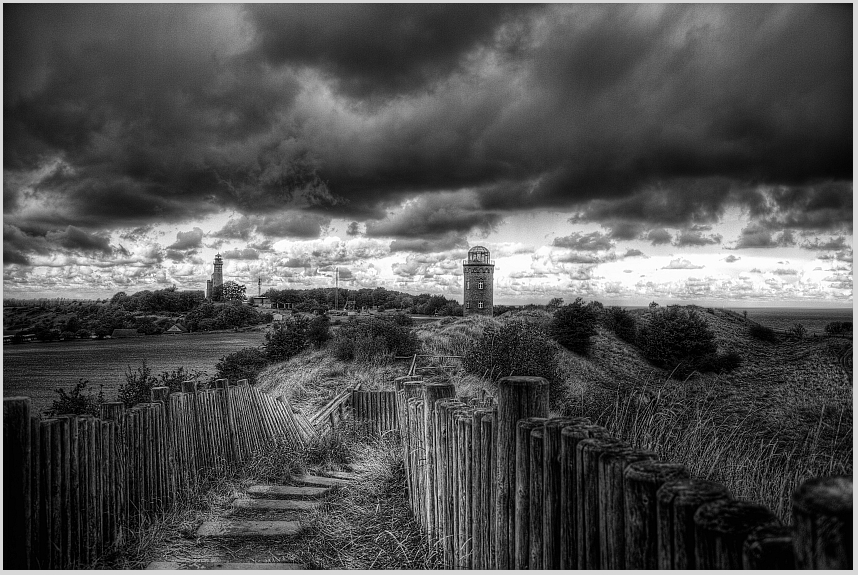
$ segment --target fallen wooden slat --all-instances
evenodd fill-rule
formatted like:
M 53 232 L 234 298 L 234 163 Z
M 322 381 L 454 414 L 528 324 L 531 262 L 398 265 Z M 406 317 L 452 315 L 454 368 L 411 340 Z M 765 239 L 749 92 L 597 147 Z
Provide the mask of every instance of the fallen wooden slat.
M 273 485 L 256 485 L 248 487 L 247 493 L 252 496 L 263 496 L 283 498 L 292 498 L 296 499 L 320 497 L 328 493 L 331 488 L 311 487 L 300 487 Z
M 318 507 L 318 502 L 292 499 L 260 499 L 238 498 L 233 501 L 233 507 L 240 509 L 268 510 L 289 511 L 311 511 Z
M 350 480 L 354 481 L 362 478 L 364 474 L 350 472 L 336 471 L 328 471 L 324 472 L 320 472 L 325 476 L 339 479 Z
M 307 568 L 304 565 L 296 563 L 237 563 L 217 562 L 187 563 L 160 561 L 148 563 L 146 570 L 256 570 L 303 570 Z
M 294 536 L 301 533 L 302 527 L 299 521 L 241 521 L 228 520 L 224 521 L 206 521 L 197 529 L 197 537 L 275 537 Z
M 297 482 L 309 485 L 315 485 L 327 487 L 334 486 L 341 486 L 348 485 L 352 483 L 349 479 L 345 479 L 332 477 L 327 477 L 306 474 L 302 475 L 293 475 L 290 477 L 291 481 Z

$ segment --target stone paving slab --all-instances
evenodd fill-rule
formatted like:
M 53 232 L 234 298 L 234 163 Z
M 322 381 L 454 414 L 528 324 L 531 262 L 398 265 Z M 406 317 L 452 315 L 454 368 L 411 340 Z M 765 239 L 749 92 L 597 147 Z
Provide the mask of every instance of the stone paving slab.
M 217 562 L 186 563 L 161 561 L 155 561 L 146 566 L 146 570 L 303 570 L 307 568 L 304 565 L 296 563 L 239 563 Z
M 197 530 L 197 537 L 275 537 L 294 536 L 301 533 L 302 527 L 299 521 L 247 521 L 226 520 L 222 521 L 206 521 Z
M 301 499 L 321 497 L 330 491 L 330 487 L 301 487 L 274 485 L 254 485 L 247 488 L 247 493 L 252 497 L 291 499 Z
M 249 509 L 271 511 L 311 511 L 315 509 L 319 506 L 319 502 L 294 499 L 260 499 L 238 498 L 233 501 L 233 507 L 241 509 Z

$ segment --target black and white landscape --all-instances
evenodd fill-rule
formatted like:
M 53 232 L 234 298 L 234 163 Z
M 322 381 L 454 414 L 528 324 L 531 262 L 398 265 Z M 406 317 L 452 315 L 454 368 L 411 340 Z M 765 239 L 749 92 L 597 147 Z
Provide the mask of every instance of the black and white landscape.
M 853 9 L 851 5 L 663 5 L 5 4 L 4 14 L 3 359 L 4 431 L 4 568 L 211 569 L 852 569 L 853 443 Z

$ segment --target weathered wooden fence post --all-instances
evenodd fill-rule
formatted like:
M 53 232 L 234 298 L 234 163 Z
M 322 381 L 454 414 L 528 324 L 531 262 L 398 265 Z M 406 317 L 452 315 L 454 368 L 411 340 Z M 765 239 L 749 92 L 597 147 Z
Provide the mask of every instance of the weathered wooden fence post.
M 694 516 L 695 528 L 695 561 L 698 569 L 743 569 L 743 549 L 745 541 L 750 533 L 758 527 L 766 525 L 778 525 L 778 521 L 766 507 L 745 501 L 721 500 L 704 504 L 698 509 Z
M 600 512 L 599 525 L 600 533 L 599 537 L 600 565 L 602 569 L 625 569 L 625 508 L 624 499 L 625 487 L 624 476 L 625 468 L 633 462 L 658 459 L 656 454 L 627 447 L 617 447 L 607 450 L 599 456 L 598 462 L 599 484 L 599 508 Z
M 687 570 L 696 568 L 694 536 L 694 513 L 704 504 L 714 501 L 731 499 L 729 489 L 719 483 L 703 480 L 681 479 L 664 483 L 657 493 L 658 543 L 658 568 L 664 570 L 678 569 Z
M 797 489 L 793 496 L 793 509 L 792 514 L 795 531 L 794 541 L 796 560 L 796 566 L 800 569 L 852 569 L 852 549 L 853 533 L 852 524 L 853 510 L 852 495 L 853 485 L 851 476 L 835 476 L 808 480 Z
M 457 413 L 455 420 L 457 429 L 458 467 L 458 525 L 459 559 L 458 568 L 463 569 L 470 569 L 472 551 L 471 538 L 472 508 L 471 510 L 472 496 L 471 490 L 472 482 L 472 459 L 471 455 L 473 434 L 472 430 L 473 420 L 473 408 L 466 408 Z
M 479 408 L 474 410 L 472 425 L 472 456 L 471 460 L 472 474 L 471 493 L 472 499 L 471 504 L 472 512 L 471 535 L 471 544 L 472 552 L 471 561 L 472 569 L 482 569 L 484 557 L 484 534 L 482 528 L 487 516 L 486 511 L 483 506 L 483 492 L 490 486 L 484 479 L 485 471 L 484 467 L 490 464 L 490 460 L 484 460 L 483 437 L 483 418 L 492 413 L 491 409 Z
M 125 427 L 126 423 L 126 410 L 123 402 L 108 402 L 101 405 L 101 418 L 106 421 L 114 422 L 111 460 L 113 479 L 113 502 L 110 512 L 113 517 L 111 521 L 113 542 L 120 544 L 124 541 L 124 534 L 127 523 L 127 474 L 126 433 Z M 73 467 L 76 463 L 73 459 Z
M 532 570 L 539 570 L 544 569 L 543 560 L 543 548 L 544 544 L 543 521 L 546 508 L 551 506 L 551 502 L 544 499 L 545 476 L 544 445 L 545 431 L 543 426 L 535 428 L 530 432 L 529 459 L 529 487 L 530 491 L 529 498 L 530 502 L 529 519 L 529 559 L 528 568 Z
M 427 527 L 426 532 L 430 542 L 436 540 L 438 536 L 436 520 L 435 505 L 439 494 L 437 484 L 435 463 L 436 439 L 433 426 L 434 416 L 436 409 L 436 401 L 455 396 L 455 386 L 451 383 L 428 383 L 423 386 L 423 404 L 424 410 L 423 417 L 424 421 L 426 458 L 426 490 L 427 496 L 425 502 L 426 509 Z
M 562 417 L 547 419 L 544 428 L 544 461 L 545 469 L 543 497 L 545 504 L 542 521 L 543 549 L 542 568 L 551 570 L 560 568 L 560 519 L 561 457 L 561 432 L 564 427 L 575 424 L 585 425 L 591 422 L 585 418 Z
M 577 529 L 578 561 L 579 569 L 604 569 L 601 560 L 600 541 L 601 537 L 600 518 L 600 484 L 602 479 L 599 473 L 599 457 L 603 454 L 629 447 L 625 443 L 612 437 L 598 437 L 581 440 L 576 447 L 577 497 Z
M 686 478 L 688 474 L 684 466 L 680 464 L 655 461 L 638 461 L 628 466 L 624 472 L 626 521 L 625 527 L 626 569 L 656 569 L 658 564 L 658 547 L 657 492 L 660 486 L 668 481 Z
M 528 569 L 530 560 L 530 515 L 532 506 L 530 480 L 531 460 L 530 462 L 531 432 L 544 426 L 546 418 L 542 417 L 528 417 L 518 421 L 516 426 L 515 449 L 515 480 L 514 515 L 512 519 L 514 523 L 514 561 L 513 565 L 515 569 Z
M 436 404 L 438 451 L 436 460 L 439 464 L 438 482 L 443 494 L 439 501 L 438 519 L 439 525 L 440 547 L 443 554 L 445 567 L 451 568 L 454 563 L 453 556 L 454 524 L 453 520 L 454 498 L 452 479 L 454 466 L 454 462 L 451 455 L 453 450 L 451 430 L 452 413 L 463 405 L 457 398 L 442 399 Z
M 4 411 L 3 422 L 4 431 L 3 454 L 4 471 L 3 490 L 4 501 L 3 512 L 5 529 L 3 538 L 4 566 L 8 569 L 29 569 L 31 565 L 32 517 L 31 462 L 32 454 L 31 411 L 30 399 L 23 397 L 10 397 L 3 400 Z
M 497 447 L 496 539 L 497 569 L 512 569 L 515 565 L 515 495 L 516 491 L 515 456 L 516 425 L 518 420 L 528 417 L 548 417 L 548 381 L 539 377 L 514 376 L 502 378 L 498 384 Z
M 607 432 L 604 427 L 593 425 L 572 424 L 561 429 L 561 465 L 560 488 L 560 569 L 578 569 L 578 529 L 577 525 L 578 509 L 578 496 L 577 447 L 578 443 L 591 437 L 607 437 Z
M 483 513 L 483 523 L 481 527 L 483 546 L 483 554 L 482 565 L 484 569 L 496 569 L 496 544 L 495 537 L 496 515 L 495 507 L 497 487 L 497 472 L 496 459 L 497 447 L 496 443 L 497 425 L 497 408 L 492 408 L 489 414 L 485 415 L 482 420 L 481 441 L 481 455 L 483 462 L 482 482 L 483 486 L 481 494 Z

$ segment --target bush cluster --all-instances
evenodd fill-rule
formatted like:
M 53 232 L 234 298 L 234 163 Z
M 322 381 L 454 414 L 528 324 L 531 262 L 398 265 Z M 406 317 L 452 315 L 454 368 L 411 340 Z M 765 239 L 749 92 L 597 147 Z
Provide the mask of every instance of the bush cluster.
M 59 397 L 53 401 L 50 409 L 48 410 L 51 416 L 55 416 L 67 414 L 88 415 L 99 416 L 100 406 L 104 401 L 103 387 L 97 394 L 90 393 L 86 391 L 87 386 L 89 382 L 81 378 L 78 383 L 68 392 L 63 389 L 59 388 L 55 390 Z
M 282 322 L 275 325 L 266 334 L 266 355 L 269 361 L 285 361 L 295 356 L 309 346 L 308 334 L 310 322 L 304 315 L 294 315 L 289 317 Z
M 637 340 L 638 346 L 646 358 L 655 365 L 672 372 L 675 377 L 685 377 L 702 366 L 701 361 L 704 357 L 717 353 L 714 334 L 700 315 L 695 310 L 673 306 L 664 308 L 651 306 L 648 319 L 639 327 Z
M 774 330 L 769 327 L 757 324 L 754 324 L 749 327 L 749 335 L 753 338 L 772 343 L 777 343 L 778 339 Z
M 243 348 L 233 353 L 223 357 L 216 365 L 216 377 L 219 379 L 225 378 L 232 382 L 242 379 L 247 379 L 250 385 L 254 385 L 259 374 L 269 363 L 267 355 L 264 351 L 254 348 Z
M 836 321 L 828 323 L 825 327 L 825 332 L 832 335 L 847 334 L 851 334 L 853 331 L 853 322 L 846 322 Z
M 415 353 L 419 345 L 417 337 L 411 329 L 412 319 L 402 313 L 382 316 L 377 316 L 364 319 L 350 318 L 348 322 L 341 326 L 334 336 L 333 343 L 333 355 L 341 360 L 373 361 L 387 357 L 398 355 L 410 355 Z
M 585 305 L 579 296 L 573 303 L 557 308 L 549 327 L 552 338 L 565 348 L 576 353 L 584 355 L 589 351 L 591 337 L 596 334 L 596 325 L 603 307 L 600 303 L 595 302 Z
M 542 376 L 552 384 L 556 378 L 557 362 L 555 357 L 557 348 L 551 341 L 547 333 L 537 323 L 515 318 L 498 327 L 487 327 L 478 340 L 472 340 L 466 349 L 462 363 L 465 370 L 469 373 L 495 381 L 503 377 L 514 375 Z
M 171 392 L 180 392 L 182 381 L 207 381 L 207 373 L 199 370 L 187 370 L 183 367 L 170 371 L 165 371 L 155 375 L 144 359 L 139 367 L 135 370 L 128 366 L 125 375 L 125 383 L 117 389 L 117 399 L 130 408 L 139 403 L 147 403 L 151 401 L 151 391 L 153 387 L 169 387 Z

